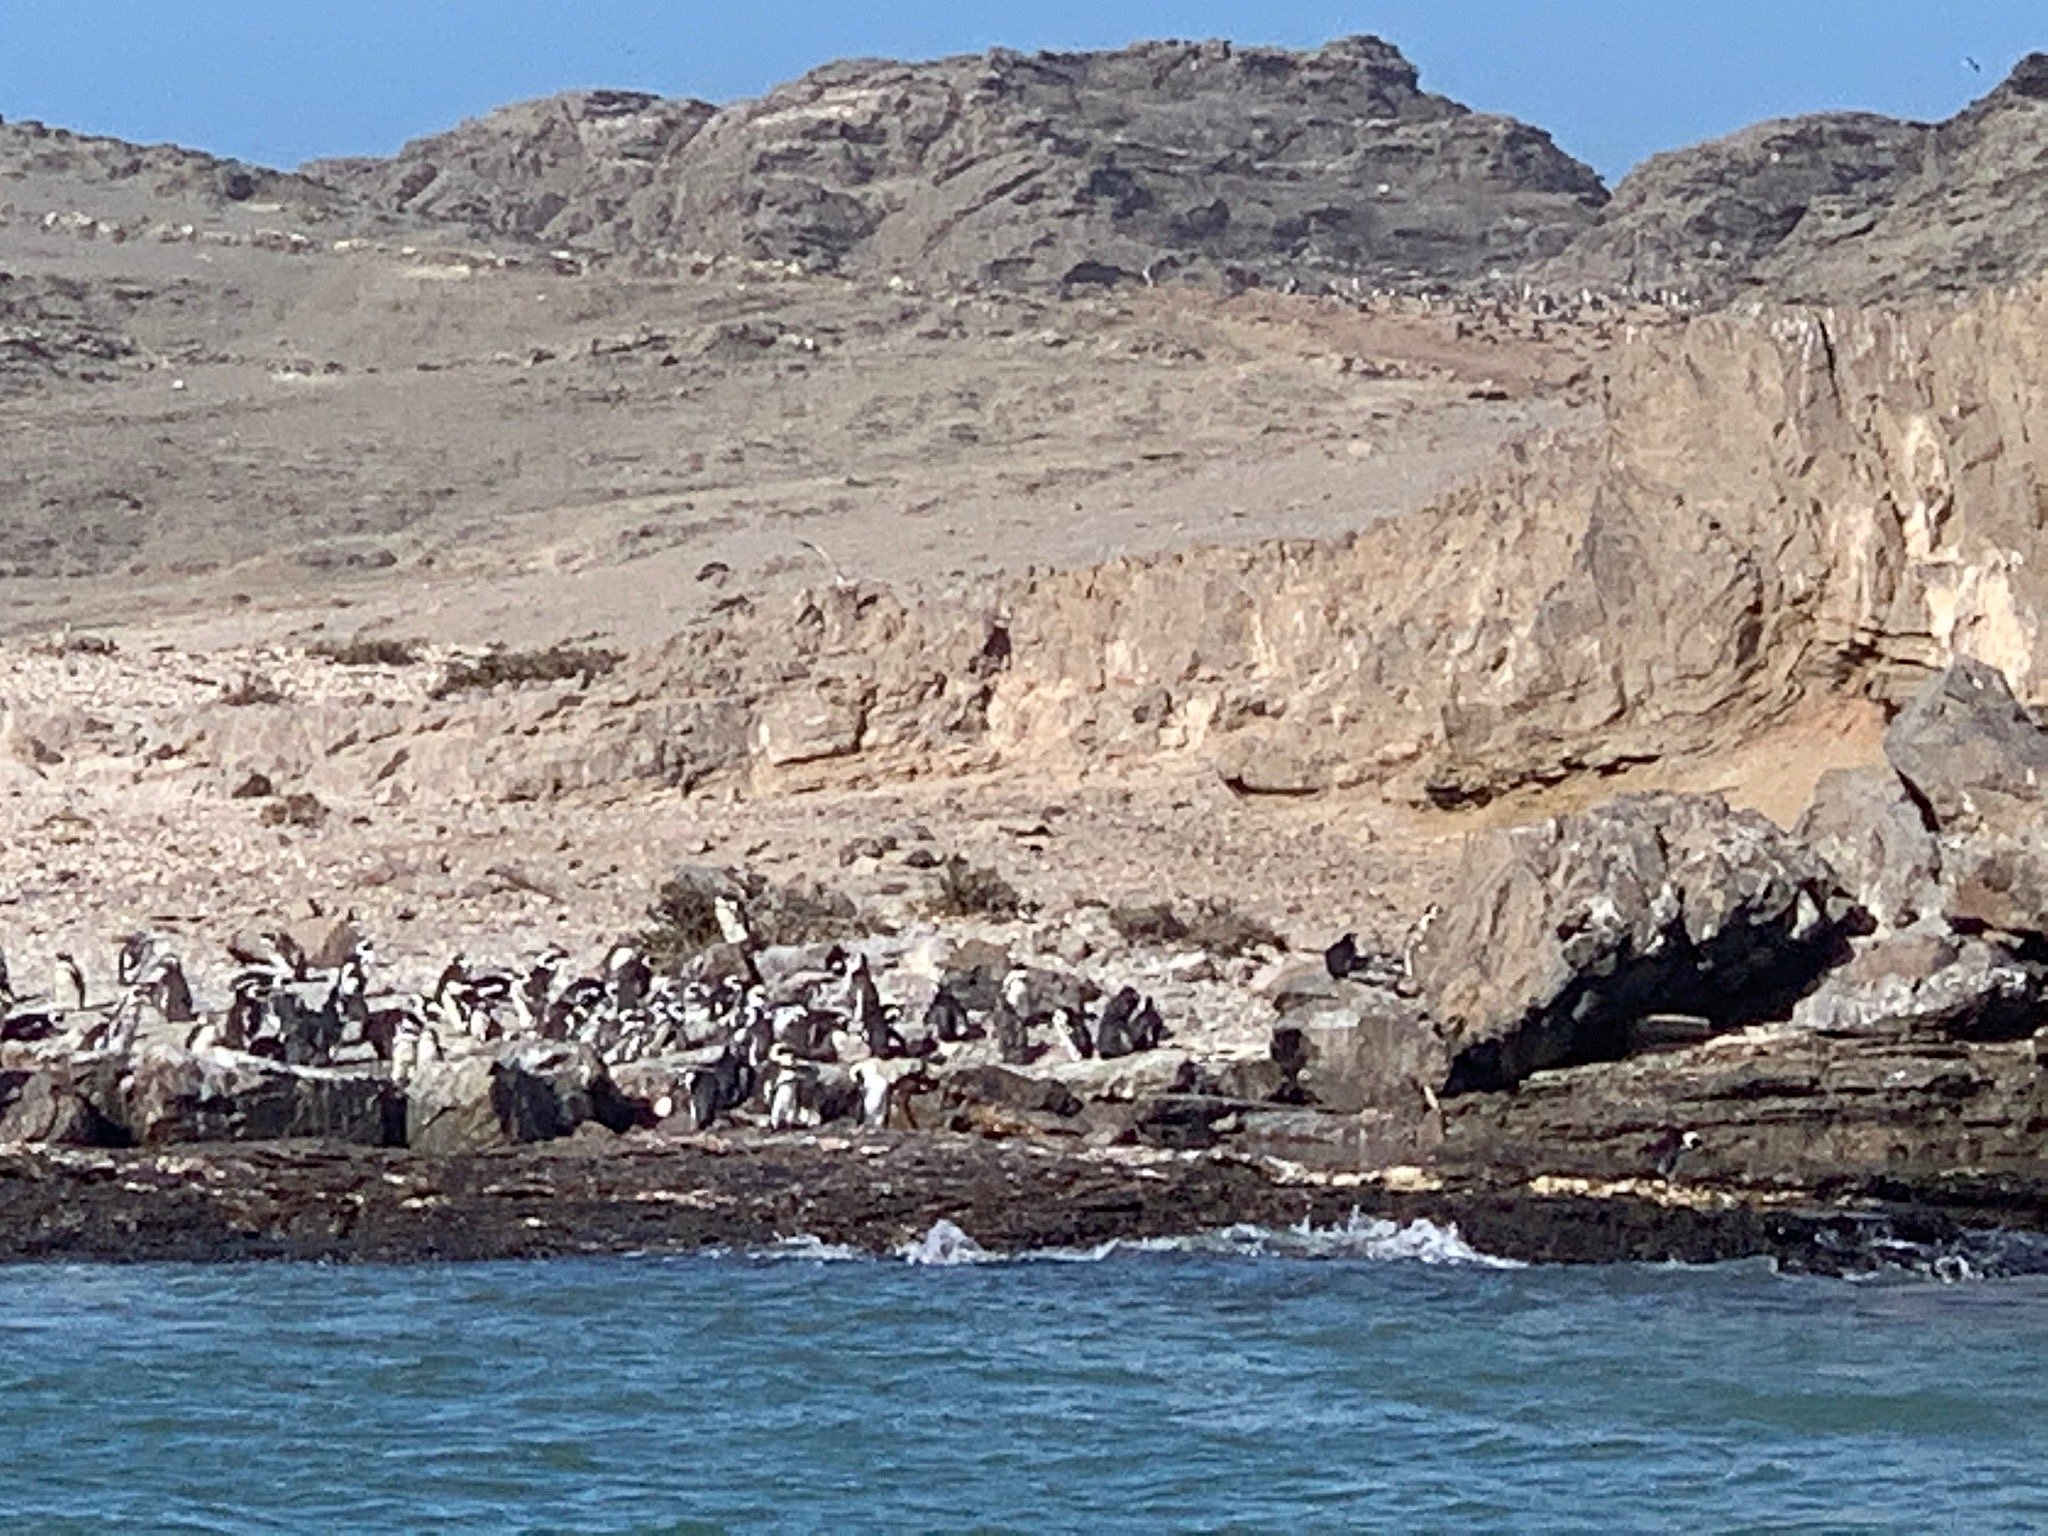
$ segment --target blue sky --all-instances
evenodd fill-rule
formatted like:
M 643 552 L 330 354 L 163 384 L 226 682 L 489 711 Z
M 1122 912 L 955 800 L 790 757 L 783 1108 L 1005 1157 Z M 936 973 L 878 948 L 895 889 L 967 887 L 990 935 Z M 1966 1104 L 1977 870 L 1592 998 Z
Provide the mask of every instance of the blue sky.
M 1646 154 L 1728 131 L 1765 116 L 1852 107 L 1922 118 L 1946 116 L 1996 82 L 2024 52 L 2048 46 L 2048 0 L 1223 0 L 982 3 L 978 0 L 869 0 L 863 4 L 743 4 L 592 0 L 0 0 L 0 113 L 147 141 L 172 140 L 281 166 L 319 155 L 390 152 L 403 141 L 508 101 L 578 86 L 618 85 L 719 100 L 753 94 L 827 59 L 850 55 L 926 57 L 1002 44 L 1021 48 L 1114 46 L 1140 37 L 1214 37 L 1302 46 L 1352 32 L 1377 32 L 1420 63 L 1427 88 L 1538 123 L 1612 179 Z

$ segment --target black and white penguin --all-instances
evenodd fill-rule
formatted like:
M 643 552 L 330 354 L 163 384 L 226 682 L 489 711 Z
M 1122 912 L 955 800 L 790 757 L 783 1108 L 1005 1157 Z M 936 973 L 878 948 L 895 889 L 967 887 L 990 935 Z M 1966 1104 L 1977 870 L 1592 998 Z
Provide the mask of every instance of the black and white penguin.
M 1143 1001 L 1135 988 L 1124 986 L 1105 1005 L 1095 1027 L 1094 1036 L 1096 1052 L 1103 1059 L 1114 1059 L 1129 1055 L 1141 1047 L 1135 1043 L 1134 1023 Z
M 1144 999 L 1131 1023 L 1131 1037 L 1137 1050 L 1150 1050 L 1159 1048 L 1168 1039 L 1168 1033 L 1162 1017 L 1153 1000 L 1149 997 Z
M 1095 1044 L 1084 1015 L 1074 1008 L 1062 1006 L 1055 1009 L 1052 1018 L 1055 1033 L 1064 1045 L 1072 1059 L 1076 1061 L 1091 1059 L 1095 1054 Z
M 613 946 L 606 956 L 603 965 L 603 975 L 611 1007 L 620 1012 L 634 1011 L 644 1006 L 652 979 L 652 969 L 637 947 L 626 941 Z
M 892 1028 L 866 957 L 861 955 L 854 963 L 849 978 L 849 1010 L 854 1032 L 874 1057 L 886 1057 L 903 1055 L 903 1042 Z
M 1003 998 L 999 997 L 990 1013 L 991 1030 L 996 1041 L 1000 1061 L 1006 1065 L 1021 1065 L 1029 1062 L 1032 1055 L 1027 1021 Z
M 119 946 L 116 959 L 116 976 L 118 984 L 124 987 L 135 985 L 141 978 L 158 949 L 157 936 L 146 932 L 136 932 L 125 937 Z
M 53 993 L 56 1005 L 61 1010 L 80 1011 L 86 1007 L 87 987 L 83 971 L 76 959 L 67 952 L 59 952 L 54 956 L 55 978 Z
M 925 1011 L 922 1022 L 925 1032 L 941 1044 L 957 1043 L 974 1037 L 975 1031 L 964 1003 L 951 989 L 942 984 L 935 991 Z

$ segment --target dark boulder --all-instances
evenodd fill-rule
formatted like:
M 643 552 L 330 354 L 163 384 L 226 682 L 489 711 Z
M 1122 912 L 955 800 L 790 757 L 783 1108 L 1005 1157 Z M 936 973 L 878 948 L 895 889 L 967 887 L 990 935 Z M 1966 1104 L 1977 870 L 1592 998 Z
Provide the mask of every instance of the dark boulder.
M 1442 1030 L 1449 1061 L 1444 1093 L 1509 1089 L 1539 1070 L 1624 1057 L 1644 1020 L 1657 1015 L 1695 1018 L 1707 1034 L 1782 1015 L 1837 959 L 1859 913 L 1822 860 L 1760 816 L 1733 810 L 1717 796 L 1626 796 L 1595 810 L 1503 833 L 1471 843 L 1448 900 L 1416 949 L 1413 970 L 1425 1005 Z
M 396 1145 L 403 1127 L 403 1097 L 383 1075 L 287 1066 L 257 1057 L 217 1051 L 199 1052 L 163 1047 L 138 1054 L 122 1082 L 120 1115 L 128 1135 L 137 1144 L 262 1141 L 297 1138 L 322 1139 L 367 1146 Z
M 1905 1027 L 1926 1036 L 1985 1041 L 2025 1039 L 2048 1020 L 2048 969 L 1988 939 L 1954 933 L 1944 924 L 1932 921 L 1858 942 L 1852 959 L 1828 975 L 1819 988 L 1799 1003 L 1793 1015 L 1794 1025 L 1847 1035 Z
M 471 1152 L 557 1139 L 594 1120 L 612 1130 L 627 1130 L 636 1118 L 634 1108 L 612 1084 L 600 1059 L 586 1046 L 556 1042 L 529 1042 L 493 1056 L 477 1056 L 423 1066 L 407 1083 L 404 1140 L 414 1150 L 440 1154 Z
M 113 1146 L 126 1139 L 124 1132 L 101 1115 L 88 1092 L 67 1066 L 49 1066 L 31 1070 L 0 1073 L 0 1142 L 74 1146 Z
M 1926 810 L 1935 828 L 1948 835 L 2038 828 L 2048 787 L 2048 737 L 2013 696 L 2002 673 L 1984 663 L 1961 657 L 1910 702 L 1889 727 L 1884 743 L 1887 759 Z
M 1285 1011 L 1275 1029 L 1273 1055 L 1308 1105 L 1347 1116 L 1369 1109 L 1423 1110 L 1427 1095 L 1445 1083 L 1451 1064 L 1438 1029 L 1417 1003 L 1385 989 L 1353 981 L 1331 981 L 1325 997 L 1301 1000 Z
M 1881 927 L 1901 928 L 1942 911 L 1941 854 L 1938 842 L 1921 809 L 1895 770 L 1881 766 L 1833 770 L 1822 777 L 1794 834 L 1832 867 L 1847 889 Z

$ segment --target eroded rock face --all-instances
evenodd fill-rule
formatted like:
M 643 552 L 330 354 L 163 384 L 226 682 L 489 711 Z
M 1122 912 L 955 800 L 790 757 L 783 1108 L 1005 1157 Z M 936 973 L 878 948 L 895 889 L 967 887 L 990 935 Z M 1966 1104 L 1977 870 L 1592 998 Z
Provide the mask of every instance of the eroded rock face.
M 1552 281 L 1678 288 L 1719 301 L 1751 293 L 1818 302 L 1867 301 L 1932 289 L 1957 290 L 2010 282 L 2042 270 L 2044 173 L 2037 152 L 2048 113 L 2040 82 L 2048 76 L 2048 55 L 2023 59 L 2003 85 L 1940 125 L 1900 121 L 1870 114 L 1821 114 L 1760 124 L 1718 140 L 1655 157 L 1625 177 L 1597 225 L 1548 270 Z
M 1429 1095 L 1444 1086 L 1451 1061 L 1436 1026 L 1418 1003 L 1385 990 L 1351 981 L 1331 980 L 1318 996 L 1296 996 L 1284 1010 L 1275 1028 L 1274 1057 L 1290 1069 L 1293 1081 L 1309 1104 L 1332 1113 L 1351 1115 L 1370 1109 L 1421 1114 Z
M 1827 1187 L 1837 1194 L 1935 1186 L 1965 1170 L 1974 1178 L 2033 1174 L 2039 1169 L 2048 1087 L 2033 1041 L 1975 1043 L 1932 1036 L 1909 1022 L 1892 1022 L 1844 1033 L 1786 1027 L 1733 1034 L 1697 1047 L 1543 1078 L 1512 1095 L 1476 1095 L 1447 1106 L 1445 1167 L 1525 1170 L 1563 1176 L 1761 1189 Z
M 77 1146 L 113 1145 L 125 1138 L 122 1129 L 103 1118 L 68 1066 L 48 1066 L 26 1071 L 0 1072 L 0 1142 Z
M 1420 90 L 1415 67 L 1378 39 L 1351 38 L 1305 54 L 1216 43 L 1146 43 L 1115 52 L 1023 55 L 1007 51 L 913 65 L 860 60 L 829 65 L 762 98 L 721 108 L 624 92 L 579 93 L 516 106 L 405 148 L 395 160 L 316 163 L 308 171 L 386 207 L 601 253 L 727 256 L 797 263 L 811 269 L 1038 284 L 1133 281 L 1179 266 L 1281 277 L 1466 278 L 1556 252 L 1589 223 L 1606 194 L 1596 175 L 1526 124 L 1480 114 Z
M 1654 1016 L 1696 1017 L 1708 1031 L 1728 1029 L 1787 1010 L 1839 954 L 1854 909 L 1823 862 L 1761 817 L 1732 810 L 1719 798 L 1633 795 L 1596 810 L 1479 840 L 1469 849 L 1450 898 L 1416 950 L 1413 967 L 1425 1001 L 1442 1028 L 1449 1064 L 1444 1093 L 1507 1089 L 1545 1068 L 1618 1058 L 1630 1053 L 1633 1032 Z

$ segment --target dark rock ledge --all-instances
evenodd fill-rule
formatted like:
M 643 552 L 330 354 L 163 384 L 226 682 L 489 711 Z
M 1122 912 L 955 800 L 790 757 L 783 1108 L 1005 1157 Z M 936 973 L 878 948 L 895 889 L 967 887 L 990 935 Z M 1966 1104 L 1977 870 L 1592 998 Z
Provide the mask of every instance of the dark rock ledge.
M 1359 1215 L 1453 1225 L 1482 1253 L 1534 1263 L 1713 1262 L 1767 1255 L 1788 1269 L 1838 1275 L 1891 1267 L 1989 1276 L 2048 1268 L 2048 1247 L 2017 1235 L 2048 1230 L 2048 1180 L 1998 1179 L 1906 1190 L 1875 1179 L 1858 1188 L 1737 1194 L 1676 1186 L 1456 1175 L 1418 1180 L 1311 1176 L 1227 1154 L 1082 1154 L 1033 1143 L 931 1133 L 864 1133 L 856 1137 L 707 1138 L 674 1144 L 573 1142 L 454 1157 L 293 1142 L 151 1151 L 24 1148 L 0 1153 L 0 1260 L 126 1262 L 320 1261 L 374 1263 L 497 1260 L 758 1249 L 801 1234 L 883 1256 L 949 1220 L 997 1254 L 1216 1230 L 1236 1223 L 1333 1225 Z

